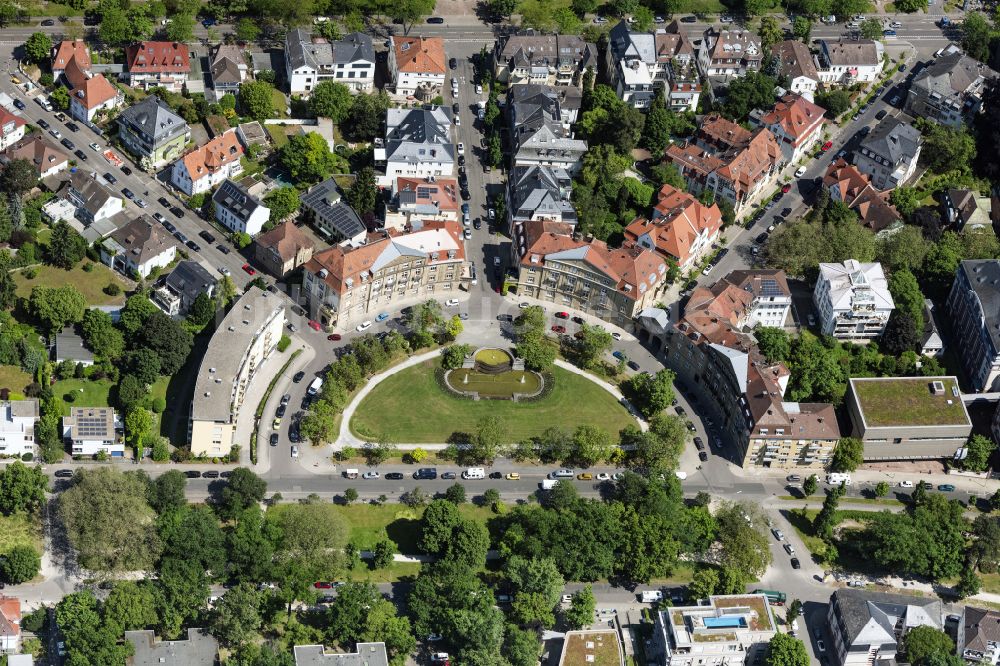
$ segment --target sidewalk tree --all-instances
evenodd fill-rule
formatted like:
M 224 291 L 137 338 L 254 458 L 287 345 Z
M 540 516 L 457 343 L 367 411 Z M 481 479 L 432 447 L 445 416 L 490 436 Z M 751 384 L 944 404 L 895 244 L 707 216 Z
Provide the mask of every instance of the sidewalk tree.
M 579 365 L 584 368 L 593 367 L 603 354 L 611 349 L 613 342 L 610 332 L 598 326 L 583 324 L 578 335 L 573 343 Z
M 813 533 L 818 536 L 828 541 L 832 535 L 832 530 L 835 524 L 836 514 L 840 499 L 846 492 L 845 484 L 841 483 L 840 485 L 828 490 L 821 509 L 813 521 Z
M 49 95 L 49 100 L 53 108 L 58 111 L 68 111 L 70 104 L 70 99 L 69 94 L 66 88 L 61 86 L 54 89 Z
M 224 645 L 231 648 L 238 648 L 249 643 L 255 639 L 263 622 L 262 613 L 263 599 L 260 591 L 250 583 L 240 583 L 226 591 L 217 602 L 212 622 L 212 634 Z
M 837 443 L 831 463 L 831 470 L 835 472 L 852 472 L 858 468 L 863 461 L 863 457 L 864 443 L 859 439 L 851 437 L 843 437 Z
M 768 647 L 767 666 L 809 666 L 810 662 L 809 656 L 804 643 L 800 640 L 788 634 L 782 633 L 776 633 L 769 642 Z
M 344 497 L 345 503 L 349 505 L 356 501 L 359 496 L 358 491 L 354 488 L 347 488 L 344 492 Z
M 231 519 L 247 508 L 259 504 L 264 498 L 268 484 L 251 470 L 244 467 L 237 467 L 232 473 L 227 483 L 222 490 L 221 496 L 216 508 L 223 519 Z
M 970 437 L 966 446 L 967 452 L 967 457 L 961 463 L 964 469 L 975 472 L 983 472 L 987 470 L 989 466 L 989 461 L 997 447 L 996 443 L 992 438 L 977 434 L 975 434 Z
M 876 485 L 874 490 L 876 497 L 880 498 L 884 497 L 888 495 L 890 491 L 890 487 L 887 481 L 879 481 Z
M 487 415 L 478 421 L 468 452 L 469 457 L 474 460 L 482 462 L 492 462 L 510 442 L 509 430 L 506 423 L 499 417 L 495 415 Z
M 163 515 L 179 510 L 188 505 L 185 494 L 186 484 L 186 477 L 182 471 L 174 469 L 166 472 L 151 480 L 147 493 L 147 499 L 150 505 L 158 514 Z
M 445 499 L 453 504 L 458 505 L 466 503 L 466 492 L 465 487 L 463 484 L 456 482 L 447 488 L 444 494 Z
M 748 580 L 753 580 L 762 575 L 772 560 L 768 539 L 762 530 L 767 521 L 759 507 L 748 502 L 728 503 L 722 505 L 715 515 L 717 526 L 717 537 L 722 549 L 721 563 L 724 568 L 729 567 L 739 572 Z
M 981 591 L 982 583 L 981 579 L 971 565 L 967 565 L 962 571 L 958 583 L 954 589 L 960 598 L 965 598 L 977 595 Z
M 810 42 L 812 26 L 812 22 L 807 16 L 796 16 L 793 22 L 792 31 L 796 38 L 800 39 L 804 43 L 808 45 Z
M 504 572 L 509 583 L 515 592 L 528 592 L 541 594 L 552 607 L 559 602 L 565 582 L 554 560 L 550 557 L 529 558 L 518 555 L 513 555 L 507 560 Z
M 381 540 L 376 543 L 373 549 L 373 558 L 372 562 L 375 569 L 383 569 L 392 564 L 396 551 L 396 547 L 394 542 L 386 538 Z
M 881 20 L 876 18 L 869 18 L 861 23 L 860 32 L 862 38 L 871 40 L 880 41 L 883 39 L 883 28 Z
M 570 458 L 575 462 L 585 467 L 589 467 L 608 458 L 611 452 L 613 444 L 609 432 L 591 424 L 581 424 L 574 431 Z
M 592 623 L 596 607 L 596 601 L 591 584 L 587 584 L 581 589 L 572 595 L 569 608 L 565 612 L 565 619 L 568 625 L 573 629 L 579 629 Z
M 41 559 L 34 547 L 27 545 L 16 545 L 0 558 L 0 575 L 7 584 L 17 585 L 32 580 L 39 573 L 41 566 Z
M 28 466 L 16 460 L 10 464 L 0 469 L 0 513 L 9 516 L 15 513 L 31 513 L 41 507 L 45 501 L 45 494 L 48 490 L 48 480 L 40 466 Z

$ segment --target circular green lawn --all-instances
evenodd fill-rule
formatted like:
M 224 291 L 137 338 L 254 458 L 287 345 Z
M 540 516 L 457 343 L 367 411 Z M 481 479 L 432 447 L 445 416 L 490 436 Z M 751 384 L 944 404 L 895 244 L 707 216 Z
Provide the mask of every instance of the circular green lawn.
M 581 424 L 593 424 L 615 435 L 620 429 L 635 421 L 610 393 L 588 379 L 556 367 L 550 369 L 555 381 L 552 391 L 537 401 L 517 403 L 507 400 L 487 400 L 475 401 L 451 395 L 439 386 L 434 375 L 435 362 L 429 361 L 406 369 L 389 377 L 376 386 L 359 404 L 350 423 L 352 431 L 357 435 L 359 430 L 384 434 L 392 441 L 403 443 L 445 443 L 455 432 L 474 433 L 478 422 L 487 415 L 499 416 L 505 423 L 513 441 L 539 435 L 548 427 L 557 426 L 572 430 Z

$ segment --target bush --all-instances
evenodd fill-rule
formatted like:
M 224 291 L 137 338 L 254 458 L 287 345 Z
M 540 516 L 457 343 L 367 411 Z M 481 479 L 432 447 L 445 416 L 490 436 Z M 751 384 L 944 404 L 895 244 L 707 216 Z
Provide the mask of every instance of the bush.
M 48 72 L 45 72 L 39 75 L 39 83 L 44 87 L 51 86 L 54 82 L 54 78 L 52 73 Z
M 162 413 L 166 407 L 166 400 L 162 396 L 158 396 L 152 400 L 152 411 L 155 413 Z
M 277 344 L 277 349 L 279 352 L 283 352 L 291 345 L 291 340 L 288 336 L 283 334 Z
M 167 462 L 170 457 L 170 451 L 165 438 L 160 437 L 153 443 L 151 457 L 156 462 Z
M 33 461 L 33 453 L 29 452 L 23 454 L 22 453 L 21 460 L 25 462 L 29 462 Z
M 103 289 L 104 293 L 110 296 L 116 296 L 120 294 L 121 290 L 120 286 L 116 283 L 110 283 Z
M 94 264 L 90 262 L 86 263 L 82 266 L 82 270 L 89 273 L 93 271 L 94 269 Z
M 32 268 L 26 268 L 22 273 L 26 279 L 30 280 L 34 279 L 37 275 L 36 269 Z

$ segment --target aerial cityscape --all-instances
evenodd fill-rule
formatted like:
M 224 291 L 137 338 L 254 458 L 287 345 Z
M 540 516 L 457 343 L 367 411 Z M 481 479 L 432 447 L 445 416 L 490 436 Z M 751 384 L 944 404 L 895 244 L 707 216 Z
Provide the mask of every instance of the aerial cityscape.
M 0 666 L 957 666 L 1000 663 L 1000 11 L 993 0 L 348 0 L 98 0 L 0 0 L 0 442 Z

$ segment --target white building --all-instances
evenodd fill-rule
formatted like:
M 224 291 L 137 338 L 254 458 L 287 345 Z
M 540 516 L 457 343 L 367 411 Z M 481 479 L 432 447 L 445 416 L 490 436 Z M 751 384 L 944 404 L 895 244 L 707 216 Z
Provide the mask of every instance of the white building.
M 241 161 L 244 151 L 239 141 L 235 130 L 229 130 L 213 139 L 204 145 L 184 155 L 174 163 L 171 173 L 171 183 L 176 187 L 189 196 L 206 192 L 227 179 L 236 177 L 244 170 Z
M 802 95 L 813 102 L 813 94 L 817 91 L 820 78 L 815 63 L 807 45 L 797 39 L 783 41 L 772 45 L 770 50 L 776 62 L 777 71 L 779 75 L 788 77 L 788 91 Z
M 101 244 L 102 262 L 128 276 L 137 274 L 146 279 L 155 268 L 163 268 L 170 264 L 176 256 L 176 247 L 173 237 L 168 234 L 164 228 L 147 215 L 143 215 L 117 230 Z
M 821 332 L 843 340 L 854 341 L 870 340 L 881 335 L 894 308 L 894 304 L 881 265 L 877 263 L 861 263 L 851 258 L 842 264 L 830 263 L 821 263 L 819 277 L 813 295 L 813 300 L 819 314 Z
M 863 39 L 842 39 L 836 42 L 824 40 L 820 40 L 820 51 L 814 60 L 821 82 L 842 85 L 848 85 L 875 81 L 881 75 L 884 65 L 884 47 L 880 41 Z
M 76 216 L 87 225 L 112 217 L 123 210 L 123 199 L 115 195 L 100 182 L 96 180 L 96 174 L 78 168 L 70 177 L 69 187 L 66 193 L 66 198 L 76 209 Z
M 754 33 L 746 30 L 732 30 L 726 29 L 718 30 L 714 27 L 710 27 L 704 33 L 698 53 L 698 68 L 705 77 L 727 78 L 740 77 L 751 71 L 759 71 L 762 63 L 764 54 L 760 37 Z
M 189 436 L 191 451 L 193 455 L 214 457 L 228 455 L 233 445 L 236 425 L 247 390 L 257 370 L 270 356 L 280 339 L 285 321 L 283 305 L 277 296 L 273 296 L 257 287 L 252 287 L 238 300 L 220 323 L 209 342 L 198 371 L 190 413 Z
M 9 112 L 6 108 L 0 107 L 0 150 L 5 150 L 24 138 L 26 122 L 21 118 Z
M 71 446 L 71 454 L 75 456 L 93 456 L 102 452 L 112 457 L 124 457 L 124 441 L 116 436 L 116 423 L 114 409 L 107 407 L 72 407 L 70 416 L 63 417 L 62 423 L 64 439 L 68 440 Z
M 294 29 L 287 33 L 285 48 L 286 72 L 291 94 L 308 97 L 317 84 L 323 81 L 334 81 L 345 85 L 355 92 L 369 92 L 373 89 L 375 73 L 375 55 L 371 37 L 362 33 L 352 33 L 337 41 L 328 41 L 320 37 L 313 38 L 305 29 Z
M 407 109 L 391 108 L 387 110 L 386 137 L 383 143 L 376 142 L 374 156 L 376 164 L 384 164 L 385 175 L 380 178 L 379 185 L 390 188 L 400 176 L 419 178 L 453 175 L 456 149 L 451 140 L 451 121 L 445 109 L 438 107 L 428 108 Z
M 34 428 L 39 416 L 39 404 L 37 399 L 25 399 L 17 401 L 0 402 L 0 455 L 9 456 L 20 456 L 27 453 L 35 454 Z
M 414 95 L 419 88 L 425 92 L 423 99 L 428 99 L 438 93 L 444 86 L 447 69 L 447 62 L 443 40 L 439 37 L 420 37 L 392 36 L 389 51 L 389 66 L 391 78 L 395 85 L 395 93 L 402 95 Z
M 938 599 L 847 588 L 835 591 L 831 596 L 828 613 L 828 629 L 833 641 L 827 648 L 832 652 L 834 666 L 865 666 L 881 659 L 893 659 L 907 632 L 917 627 L 926 626 L 939 630 L 943 629 L 942 603 Z
M 915 174 L 923 140 L 920 131 L 896 117 L 890 116 L 885 119 L 863 138 L 858 149 L 854 155 L 854 163 L 858 170 L 869 176 L 872 185 L 879 190 L 889 190 L 903 185 Z
M 111 83 L 101 74 L 96 75 L 82 80 L 70 91 L 70 115 L 78 120 L 92 122 L 99 111 L 115 109 L 124 103 L 124 94 Z
M 966 661 L 984 666 L 991 664 L 995 665 L 1000 663 L 1000 612 L 990 609 L 983 609 L 967 606 L 963 608 L 958 630 L 959 643 L 959 653 Z
M 258 235 L 269 219 L 270 209 L 253 196 L 237 183 L 231 180 L 225 180 L 215 192 L 212 198 L 215 205 L 215 218 L 230 231 L 246 233 L 252 236 Z
M 750 663 L 755 655 L 764 655 L 767 650 L 767 644 L 776 633 L 776 621 L 764 594 L 710 596 L 707 605 L 673 607 L 656 612 L 653 640 L 665 658 L 664 666 L 726 666 L 732 664 Z

